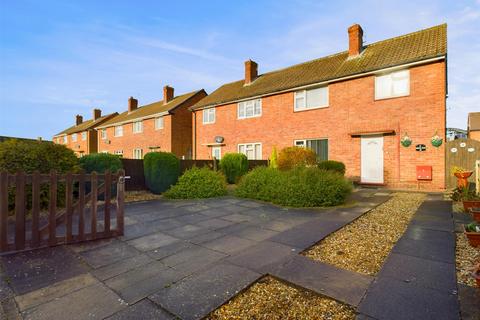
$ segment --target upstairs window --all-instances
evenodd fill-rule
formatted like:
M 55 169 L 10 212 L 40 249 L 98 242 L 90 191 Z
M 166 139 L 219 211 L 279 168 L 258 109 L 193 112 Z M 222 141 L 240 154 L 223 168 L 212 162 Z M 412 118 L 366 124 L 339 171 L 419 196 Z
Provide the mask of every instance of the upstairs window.
M 155 119 L 155 129 L 157 130 L 159 129 L 163 129 L 164 127 L 164 118 L 162 117 L 158 117 L 156 118 Z
M 410 94 L 410 83 L 409 70 L 402 70 L 379 76 L 375 76 L 375 100 L 397 97 L 406 96 Z
M 114 136 L 117 137 L 123 136 L 123 126 L 121 125 L 117 126 L 115 126 L 114 131 Z
M 326 87 L 314 88 L 315 89 L 302 90 L 295 92 L 294 105 L 294 111 L 299 111 L 311 109 L 322 108 L 328 107 L 329 103 L 329 93 L 328 86 L 324 86 Z
M 71 138 L 72 136 L 72 142 L 76 142 L 77 140 L 77 134 L 75 133 L 73 134 L 72 134 Z
M 208 109 L 204 109 L 203 112 L 203 124 L 210 124 L 215 123 L 215 108 L 210 108 Z
M 85 141 L 87 138 L 87 132 L 82 132 L 81 135 L 82 140 Z
M 262 100 L 260 99 L 254 99 L 256 100 L 251 100 L 238 103 L 238 111 L 237 115 L 238 119 L 241 119 L 257 117 L 261 116 L 262 112 Z
M 143 132 L 143 122 L 141 121 L 135 121 L 137 122 L 133 122 L 133 133 L 139 133 Z
M 106 129 L 102 129 L 101 132 L 101 139 L 103 139 L 103 140 L 107 139 L 107 131 Z

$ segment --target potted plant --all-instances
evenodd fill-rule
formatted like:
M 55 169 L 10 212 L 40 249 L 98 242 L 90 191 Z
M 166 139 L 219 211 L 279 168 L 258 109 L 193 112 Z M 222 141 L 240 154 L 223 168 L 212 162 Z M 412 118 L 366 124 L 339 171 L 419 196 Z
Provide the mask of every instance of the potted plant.
M 411 145 L 412 141 L 412 140 L 408 135 L 406 132 L 405 135 L 401 138 L 401 142 L 400 140 L 402 146 L 405 147 L 409 147 Z
M 476 208 L 471 208 L 470 211 L 472 214 L 475 221 L 480 222 L 480 207 L 474 207 Z
M 431 139 L 431 144 L 435 147 L 440 147 L 442 145 L 443 141 L 443 140 L 439 135 L 438 137 L 437 131 L 434 136 Z
M 480 263 L 477 263 L 473 268 L 472 276 L 473 276 L 476 281 L 477 285 L 477 287 L 480 287 Z
M 469 224 L 464 226 L 465 231 L 465 235 L 466 235 L 471 246 L 476 247 L 480 246 L 480 226 L 475 223 L 471 223 Z
M 457 187 L 460 188 L 466 188 L 468 185 L 468 179 L 473 173 L 473 171 L 469 171 L 461 167 L 455 166 L 453 166 L 451 170 L 452 174 L 457 178 Z
M 471 209 L 480 207 L 480 197 L 476 194 L 474 190 L 469 190 L 468 186 L 467 188 L 462 188 L 462 196 L 461 196 L 463 204 L 464 210 L 468 213 Z

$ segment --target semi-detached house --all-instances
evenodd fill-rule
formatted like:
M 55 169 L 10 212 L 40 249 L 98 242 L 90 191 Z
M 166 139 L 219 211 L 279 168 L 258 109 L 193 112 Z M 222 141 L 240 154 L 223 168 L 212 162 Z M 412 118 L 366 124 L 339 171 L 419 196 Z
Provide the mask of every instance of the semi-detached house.
M 130 97 L 128 101 L 128 110 L 114 117 L 97 128 L 98 132 L 98 152 L 105 152 L 119 155 L 125 158 L 142 159 L 147 152 L 154 151 L 161 151 L 172 152 L 180 158 L 191 159 L 192 151 L 192 114 L 189 108 L 207 95 L 203 89 L 174 97 L 174 88 L 166 85 L 163 90 L 163 100 L 139 107 L 137 99 Z
M 433 136 L 445 137 L 447 84 L 446 77 L 447 49 L 446 24 L 366 45 L 363 41 L 363 29 L 357 24 L 348 28 L 348 50 L 318 59 L 259 75 L 256 62 L 249 60 L 245 62 L 245 79 L 223 85 L 193 106 L 193 129 L 194 159 L 220 158 L 227 152 L 243 152 L 251 159 L 269 159 L 273 147 L 279 149 L 293 145 L 311 148 L 316 152 L 319 160 L 326 159 L 338 160 L 346 163 L 347 175 L 365 184 L 378 184 L 396 188 L 422 188 L 432 190 L 445 189 L 445 156 L 444 143 L 438 147 L 432 145 L 431 140 Z M 407 147 L 401 143 L 403 137 L 410 137 L 411 145 Z

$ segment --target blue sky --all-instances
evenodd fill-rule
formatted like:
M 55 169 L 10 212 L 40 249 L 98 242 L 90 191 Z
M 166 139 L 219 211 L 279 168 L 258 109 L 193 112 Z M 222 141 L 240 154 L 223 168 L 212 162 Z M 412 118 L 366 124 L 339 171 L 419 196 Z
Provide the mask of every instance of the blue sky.
M 243 61 L 250 58 L 258 62 L 261 73 L 345 50 L 347 46 L 347 27 L 354 23 L 362 24 L 366 44 L 446 22 L 448 23 L 448 66 L 449 96 L 447 100 L 448 126 L 466 128 L 467 113 L 480 110 L 480 0 L 464 1 L 317 1 L 110 1 L 42 1 L 0 0 L 0 135 L 47 138 L 73 124 L 75 114 L 81 114 L 90 119 L 93 107 L 101 108 L 104 113 L 126 110 L 129 95 L 138 98 L 141 105 L 162 99 L 162 86 L 166 84 L 174 85 L 176 94 L 204 88 L 211 93 L 218 85 L 243 78 Z

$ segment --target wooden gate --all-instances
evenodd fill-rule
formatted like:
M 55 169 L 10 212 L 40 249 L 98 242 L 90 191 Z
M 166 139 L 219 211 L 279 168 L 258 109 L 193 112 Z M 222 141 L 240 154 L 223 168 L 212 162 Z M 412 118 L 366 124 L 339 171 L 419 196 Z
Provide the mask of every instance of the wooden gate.
M 93 174 L 78 173 L 57 174 L 54 170 L 47 174 L 26 174 L 22 172 L 11 174 L 4 172 L 0 172 L 0 253 L 86 241 L 123 235 L 124 223 L 124 171 L 120 169 L 117 173 Z M 116 194 L 116 199 L 112 199 L 112 192 Z
M 445 169 L 446 183 L 447 188 L 455 188 L 457 179 L 453 175 L 451 172 L 452 166 L 458 166 L 474 172 L 474 173 L 469 179 L 470 183 L 475 183 L 475 169 L 476 161 L 480 159 L 480 141 L 475 140 L 471 139 L 457 139 L 452 141 L 447 142 L 445 146 L 446 148 L 446 165 Z

